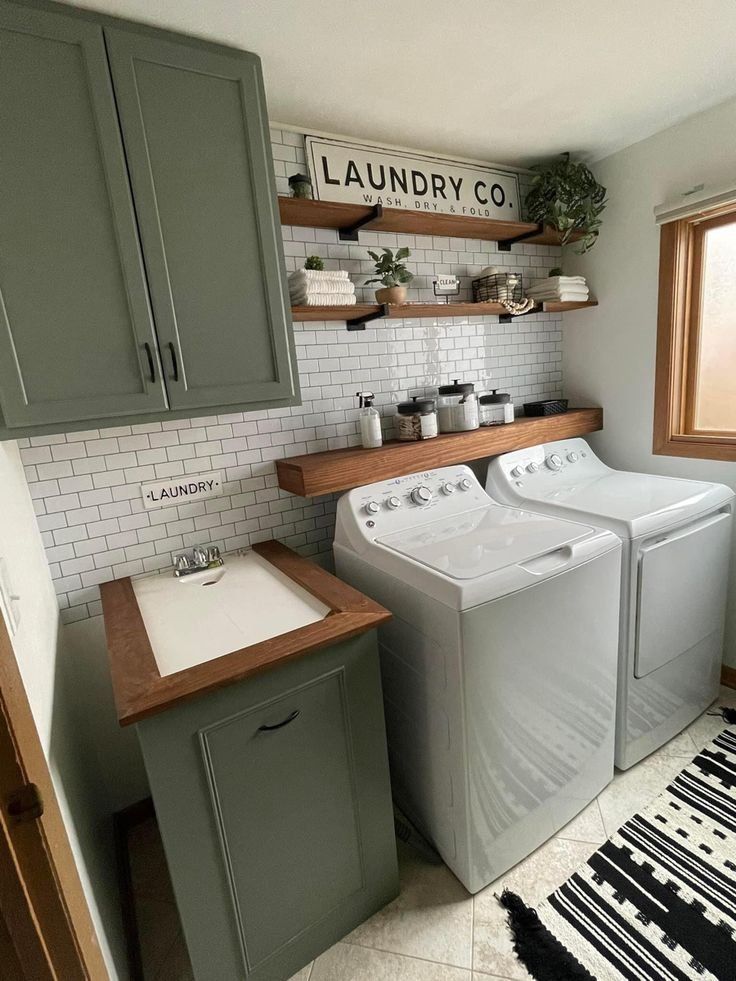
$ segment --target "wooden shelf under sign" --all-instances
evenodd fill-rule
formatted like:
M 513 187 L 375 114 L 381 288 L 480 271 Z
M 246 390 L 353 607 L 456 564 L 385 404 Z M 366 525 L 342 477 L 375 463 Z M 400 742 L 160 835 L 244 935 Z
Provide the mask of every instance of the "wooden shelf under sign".
M 450 318 L 483 315 L 508 316 L 506 309 L 499 303 L 411 303 L 400 305 L 357 304 L 352 306 L 292 306 L 292 320 L 300 322 L 327 321 L 344 321 L 357 327 L 369 320 L 386 319 Z M 545 302 L 536 306 L 531 312 L 565 312 L 597 306 L 597 299 L 583 302 Z
M 356 233 L 359 228 L 376 232 L 393 232 L 483 240 L 510 244 L 517 240 L 527 244 L 560 245 L 560 234 L 556 230 L 533 223 L 399 209 L 377 206 L 313 200 L 280 196 L 278 200 L 282 225 L 336 229 L 347 240 L 357 240 Z M 581 232 L 574 235 L 572 242 L 583 236 Z
M 599 408 L 579 408 L 562 414 L 537 418 L 523 418 L 509 424 L 483 428 L 467 433 L 441 435 L 435 438 L 416 442 L 389 441 L 376 450 L 353 447 L 276 460 L 278 483 L 281 488 L 299 496 L 309 497 L 341 491 L 377 481 L 437 467 L 453 465 L 536 445 L 544 442 L 581 436 L 603 428 L 603 410 Z

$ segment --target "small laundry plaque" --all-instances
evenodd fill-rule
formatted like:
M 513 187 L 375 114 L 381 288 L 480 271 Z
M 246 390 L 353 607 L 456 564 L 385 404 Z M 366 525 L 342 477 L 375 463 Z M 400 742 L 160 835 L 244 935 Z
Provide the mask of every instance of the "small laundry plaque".
M 146 510 L 188 503 L 195 501 L 218 497 L 222 495 L 222 472 L 209 472 L 209 473 L 171 478 L 141 485 L 141 489 L 143 504 Z

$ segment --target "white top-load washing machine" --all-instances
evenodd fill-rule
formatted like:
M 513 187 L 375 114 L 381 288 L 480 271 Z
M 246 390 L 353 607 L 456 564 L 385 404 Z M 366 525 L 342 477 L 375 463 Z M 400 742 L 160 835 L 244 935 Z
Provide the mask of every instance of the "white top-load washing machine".
M 485 488 L 494 499 L 513 505 L 610 529 L 623 540 L 619 674 L 616 743 L 616 766 L 626 769 L 669 740 L 702 712 L 717 696 L 720 674 L 734 493 L 724 485 L 613 470 L 601 462 L 584 439 L 569 439 L 508 453 L 490 461 Z
M 499 505 L 490 500 L 469 467 L 456 466 L 391 479 L 350 491 L 339 500 L 334 551 L 337 574 L 386 606 L 395 616 L 379 633 L 393 789 L 397 803 L 436 847 L 448 865 L 471 892 L 481 889 L 545 841 L 595 797 L 612 778 L 621 542 L 611 532 Z

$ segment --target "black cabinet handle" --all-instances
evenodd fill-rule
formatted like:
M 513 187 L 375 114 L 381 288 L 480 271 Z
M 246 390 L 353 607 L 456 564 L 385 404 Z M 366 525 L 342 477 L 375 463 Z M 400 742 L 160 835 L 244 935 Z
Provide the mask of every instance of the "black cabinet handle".
M 262 725 L 258 727 L 258 731 L 273 731 L 281 728 L 287 725 L 296 719 L 300 715 L 300 710 L 296 709 L 291 712 L 289 716 L 281 722 L 273 725 Z
M 150 345 L 149 343 L 145 343 L 144 346 L 148 362 L 150 376 L 150 380 L 152 383 L 155 382 L 155 374 L 154 361 Z
M 171 355 L 173 374 L 173 380 L 178 383 L 179 377 L 178 361 L 177 358 L 176 349 L 173 343 L 169 341 L 168 346 Z

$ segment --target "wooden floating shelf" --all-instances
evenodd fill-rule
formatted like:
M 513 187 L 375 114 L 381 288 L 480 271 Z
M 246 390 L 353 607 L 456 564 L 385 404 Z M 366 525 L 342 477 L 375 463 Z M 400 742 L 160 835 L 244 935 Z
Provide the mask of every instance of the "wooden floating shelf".
M 411 303 L 400 305 L 395 305 L 361 304 L 350 306 L 292 306 L 292 320 L 302 322 L 325 321 L 343 321 L 357 325 L 369 320 L 387 319 L 449 318 L 482 315 L 508 316 L 506 309 L 499 303 Z M 565 312 L 597 306 L 598 300 L 590 300 L 583 302 L 545 302 L 534 307 L 529 313 L 550 312 Z
M 331 228 L 339 231 L 345 239 L 357 241 L 355 231 L 358 227 L 375 232 L 392 232 L 473 239 L 506 243 L 521 237 L 525 244 L 560 245 L 560 234 L 556 230 L 533 223 L 406 210 L 377 206 L 321 201 L 280 196 L 278 200 L 282 224 L 303 227 Z M 583 236 L 581 232 L 574 235 L 572 242 Z
M 510 424 L 482 428 L 466 433 L 441 435 L 435 438 L 416 442 L 389 441 L 376 450 L 353 447 L 276 460 L 277 477 L 281 488 L 299 496 L 309 497 L 341 491 L 377 481 L 437 467 L 453 465 L 536 445 L 544 442 L 581 436 L 603 428 L 603 410 L 599 408 L 579 408 L 557 415 L 535 418 L 522 418 Z

